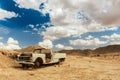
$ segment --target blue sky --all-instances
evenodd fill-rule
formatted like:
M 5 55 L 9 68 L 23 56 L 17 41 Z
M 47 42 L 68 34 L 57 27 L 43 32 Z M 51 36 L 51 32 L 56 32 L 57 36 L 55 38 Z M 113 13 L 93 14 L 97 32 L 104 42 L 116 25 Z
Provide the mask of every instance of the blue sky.
M 13 37 L 18 40 L 19 40 L 20 44 L 21 43 L 20 45 L 24 47 L 25 46 L 30 45 L 34 45 L 38 44 L 39 41 L 42 40 L 42 36 L 41 36 L 34 31 L 29 27 L 30 24 L 35 25 L 33 26 L 38 27 L 36 26 L 37 24 L 39 29 L 40 27 L 42 30 L 41 25 L 45 25 L 43 24 L 50 22 L 50 18 L 49 13 L 44 14 L 41 12 L 33 9 L 19 8 L 17 4 L 18 3 L 16 3 L 12 0 L 0 0 L 0 8 L 8 11 L 13 12 L 18 15 L 16 17 L 8 18 L 4 19 L 6 20 L 0 20 L 0 24 L 2 28 L 3 27 L 9 30 L 9 33 L 7 34 L 1 33 L 0 36 L 3 36 L 4 37 L 4 41 L 7 41 L 7 38 L 11 36 L 12 37 Z M 27 30 L 31 32 L 26 33 L 28 32 L 22 32 L 24 31 L 28 31 Z M 41 2 L 40 6 L 42 4 Z
M 17 49 L 31 45 L 39 45 L 45 47 L 59 50 L 60 49 L 93 49 L 98 47 L 103 46 L 114 44 L 120 44 L 120 29 L 119 25 L 120 21 L 120 14 L 118 1 L 110 0 L 111 1 L 104 0 L 98 1 L 100 0 L 92 0 L 91 2 L 88 0 L 78 0 L 70 1 L 68 0 L 64 1 L 60 0 L 56 1 L 44 0 L 30 0 L 26 1 L 20 0 L 0 0 L 0 46 L 8 49 Z M 113 3 L 114 1 L 115 5 Z

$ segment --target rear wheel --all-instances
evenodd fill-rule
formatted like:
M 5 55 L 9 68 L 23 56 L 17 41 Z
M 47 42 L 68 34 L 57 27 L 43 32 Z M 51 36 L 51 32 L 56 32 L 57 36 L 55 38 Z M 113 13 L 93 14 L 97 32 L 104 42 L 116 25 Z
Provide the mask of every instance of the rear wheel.
M 59 63 L 60 66 L 65 60 L 65 58 L 60 58 L 58 63 Z
M 60 57 L 59 62 L 61 62 L 65 61 L 65 58 L 61 58 Z

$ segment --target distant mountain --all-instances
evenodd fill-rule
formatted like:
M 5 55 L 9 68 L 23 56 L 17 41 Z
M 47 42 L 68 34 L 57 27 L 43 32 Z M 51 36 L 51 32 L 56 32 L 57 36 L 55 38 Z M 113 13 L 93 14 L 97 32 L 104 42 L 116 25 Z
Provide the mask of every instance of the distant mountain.
M 96 54 L 94 53 L 100 54 L 113 53 L 120 52 L 120 45 L 108 45 L 110 46 L 100 47 L 92 51 L 94 54 Z
M 19 52 L 33 52 L 35 48 L 36 49 L 41 48 L 43 47 L 36 45 L 34 46 L 30 46 L 17 50 Z
M 68 54 L 71 55 L 78 55 L 87 56 L 93 54 L 97 55 L 95 54 L 101 54 L 114 53 L 120 53 L 120 45 L 110 45 L 108 46 L 96 48 L 95 50 L 86 49 L 84 50 L 76 49 L 78 50 L 62 50 L 58 52 L 63 52 Z
M 10 56 L 10 55 L 18 53 L 17 51 L 12 50 L 0 49 L 0 54 L 8 56 Z
M 76 49 L 72 50 L 62 50 L 57 52 L 66 53 L 70 55 L 77 55 L 86 56 L 88 55 L 93 51 L 89 49 L 83 50 L 79 49 Z
M 101 54 L 114 53 L 118 52 L 117 53 L 119 52 L 120 54 L 120 45 L 108 45 L 110 46 L 100 47 L 94 50 L 87 49 L 83 50 L 80 49 L 66 50 L 57 51 L 59 52 L 66 53 L 70 55 L 78 55 L 87 56 L 91 54 Z M 30 46 L 17 50 L 12 51 L 14 50 L 2 50 L 1 48 L 0 52 L 5 55 L 8 55 L 14 53 L 28 52 L 33 52 L 35 48 L 36 49 L 41 48 L 43 47 L 36 45 L 34 46 Z M 50 50 L 46 51 L 48 50 L 44 50 L 44 52 L 50 52 Z
M 17 51 L 21 53 L 26 52 L 34 52 L 35 49 L 42 49 L 42 53 L 50 53 L 52 51 L 50 49 L 46 49 L 40 46 L 36 45 L 34 46 L 30 46 L 17 50 Z M 38 50 L 35 52 L 40 53 L 40 51 Z
M 62 50 L 57 52 L 59 52 L 66 53 L 70 55 L 75 55 L 88 56 L 92 54 L 92 55 L 103 54 L 113 53 L 111 54 L 116 53 L 120 53 L 120 45 L 108 45 L 110 46 L 100 47 L 94 50 L 87 49 L 83 50 L 79 49 L 69 50 Z M 36 49 L 41 48 L 43 47 L 36 45 L 34 46 L 30 46 L 17 50 L 6 50 L 0 49 L 0 53 L 4 55 L 9 55 L 17 53 L 28 52 L 33 52 L 35 48 Z M 43 53 L 50 52 L 50 50 L 43 50 Z

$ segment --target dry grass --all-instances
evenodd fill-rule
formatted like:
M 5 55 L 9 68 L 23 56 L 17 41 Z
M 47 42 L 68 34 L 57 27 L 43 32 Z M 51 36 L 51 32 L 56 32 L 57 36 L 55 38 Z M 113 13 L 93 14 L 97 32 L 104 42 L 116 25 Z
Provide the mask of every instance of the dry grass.
M 18 53 L 17 51 L 12 50 L 0 49 L 0 54 L 4 55 L 9 56 L 13 54 Z

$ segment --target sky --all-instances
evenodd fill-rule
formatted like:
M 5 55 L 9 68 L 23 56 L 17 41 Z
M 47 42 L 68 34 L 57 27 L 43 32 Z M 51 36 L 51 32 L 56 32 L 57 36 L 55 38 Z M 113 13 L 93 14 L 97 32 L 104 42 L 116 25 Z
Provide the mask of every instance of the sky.
M 120 44 L 120 9 L 119 11 L 120 4 L 120 0 L 71 0 L 73 1 L 67 0 L 0 0 L 0 48 L 11 49 L 19 49 L 32 45 L 39 45 L 45 48 L 56 50 L 67 49 L 65 50 L 76 49 L 94 49 L 100 47 L 109 45 Z

